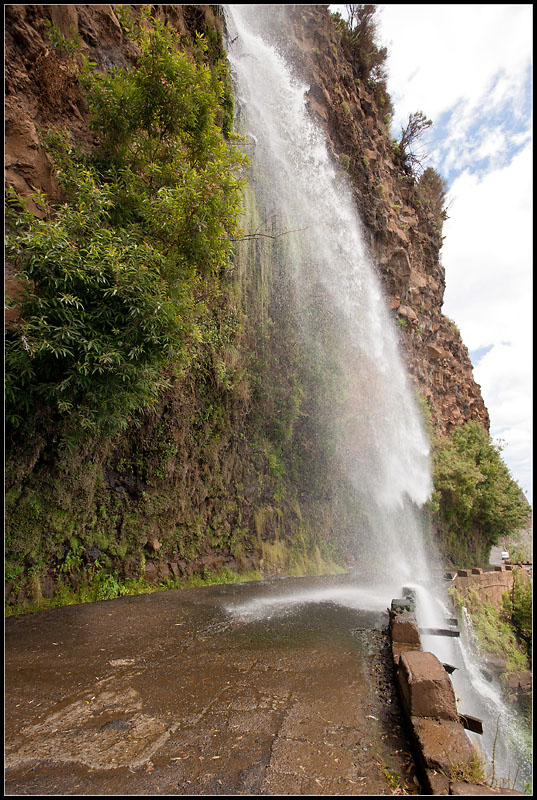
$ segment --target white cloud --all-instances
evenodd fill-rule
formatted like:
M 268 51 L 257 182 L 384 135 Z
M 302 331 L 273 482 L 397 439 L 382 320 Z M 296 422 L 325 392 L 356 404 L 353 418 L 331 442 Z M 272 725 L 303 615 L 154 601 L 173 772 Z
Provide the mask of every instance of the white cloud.
M 449 218 L 445 224 L 442 260 L 446 270 L 445 314 L 455 320 L 470 351 L 489 347 L 474 371 L 491 418 L 491 434 L 506 441 L 503 457 L 514 477 L 531 498 L 532 253 L 531 248 L 532 214 L 531 94 L 533 11 L 532 4 L 378 4 L 379 38 L 388 48 L 388 88 L 395 108 L 393 132 L 397 136 L 411 113 L 422 110 L 434 123 L 424 140 L 433 164 L 448 182 Z
M 394 135 L 398 136 L 410 113 L 421 110 L 434 121 L 434 126 L 423 140 L 429 147 L 432 162 L 446 178 L 484 159 L 493 158 L 493 164 L 484 163 L 481 167 L 500 166 L 511 156 L 522 126 L 526 136 L 530 125 L 528 112 L 532 38 L 532 5 L 394 5 L 379 5 L 380 36 L 389 49 L 389 89 L 395 106 Z
M 491 432 L 495 438 L 504 442 L 503 459 L 527 496 L 531 497 L 531 463 L 528 456 L 530 451 L 532 438 L 532 413 L 531 342 L 514 349 L 507 345 L 497 345 L 485 355 L 479 365 L 474 371 L 475 378 L 480 383 L 485 401 L 494 408 L 494 425 Z
M 510 165 L 490 173 L 480 180 L 466 171 L 451 188 L 452 202 L 444 230 L 446 237 L 441 257 L 446 271 L 446 285 L 444 313 L 456 321 L 464 341 L 470 350 L 493 344 L 474 371 L 491 418 L 491 434 L 505 440 L 504 459 L 518 483 L 531 497 L 532 359 L 532 271 L 531 234 L 532 224 L 531 191 L 532 159 L 531 149 L 528 144 L 513 160 Z
M 420 109 L 435 120 L 461 100 L 468 106 L 477 107 L 493 85 L 494 89 L 490 96 L 491 105 L 503 104 L 507 100 L 520 100 L 524 91 L 525 71 L 531 60 L 532 34 L 532 6 L 513 4 L 431 4 L 427 5 L 379 4 L 380 36 L 389 49 L 389 89 L 398 106 L 399 116 L 404 120 L 412 112 Z
M 385 5 L 379 6 L 382 38 L 389 50 L 389 90 L 395 106 L 395 125 L 404 125 L 410 113 L 420 109 L 434 121 L 428 141 L 433 165 L 450 181 L 448 214 L 442 258 L 446 271 L 445 314 L 455 320 L 470 351 L 490 347 L 474 371 L 491 418 L 491 434 L 505 441 L 503 457 L 516 480 L 531 498 L 532 362 L 532 256 L 531 247 L 532 211 L 531 94 L 529 90 L 532 60 L 532 6 L 499 4 L 443 5 Z
M 444 226 L 445 243 L 442 252 L 442 259 L 446 272 L 445 313 L 456 319 L 467 345 L 471 350 L 508 339 L 518 342 L 531 339 L 532 306 L 531 283 L 531 244 L 530 233 L 532 225 L 531 192 L 532 149 L 527 145 L 512 161 L 510 165 L 490 173 L 481 179 L 467 172 L 463 173 L 452 186 L 449 193 L 450 198 L 449 217 Z

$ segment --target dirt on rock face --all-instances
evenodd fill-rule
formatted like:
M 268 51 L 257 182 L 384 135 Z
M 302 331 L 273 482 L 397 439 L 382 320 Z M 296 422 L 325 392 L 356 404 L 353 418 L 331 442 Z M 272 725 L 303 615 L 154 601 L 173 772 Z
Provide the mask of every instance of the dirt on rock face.
M 332 589 L 346 587 L 342 578 L 284 580 L 167 592 L 59 609 L 6 621 L 6 791 L 11 794 L 263 794 L 391 794 L 396 786 L 417 793 L 411 757 L 394 688 L 385 612 L 362 612 L 330 600 Z M 298 587 L 304 599 L 300 603 L 290 599 Z M 314 598 L 320 588 L 325 599 Z

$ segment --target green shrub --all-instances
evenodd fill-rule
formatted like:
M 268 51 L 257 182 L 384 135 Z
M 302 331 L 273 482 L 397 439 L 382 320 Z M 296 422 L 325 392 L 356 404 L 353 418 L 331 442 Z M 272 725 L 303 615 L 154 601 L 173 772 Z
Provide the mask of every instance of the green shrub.
M 148 6 L 137 20 L 131 19 L 125 30 L 136 40 L 140 53 L 136 67 L 100 73 L 87 60 L 79 78 L 86 90 L 97 147 L 91 156 L 81 153 L 62 132 L 50 131 L 45 143 L 54 160 L 65 201 L 53 208 L 41 194 L 32 198 L 42 208 L 42 220 L 32 215 L 13 191 L 10 195 L 6 257 L 14 268 L 20 291 L 20 319 L 6 335 L 6 408 L 8 424 L 16 428 L 25 422 L 40 404 L 50 409 L 54 418 L 68 422 L 70 433 L 102 431 L 109 434 L 126 427 L 136 413 L 152 407 L 167 383 L 165 366 L 172 361 L 183 368 L 202 339 L 206 299 L 218 295 L 218 275 L 229 266 L 242 203 L 241 182 L 236 175 L 243 158 L 224 140 L 219 123 L 227 95 L 222 68 L 210 69 L 178 49 L 178 36 L 169 26 L 151 18 Z M 198 52 L 207 49 L 203 37 L 197 37 Z
M 530 580 L 521 579 L 516 572 L 513 588 L 511 592 L 505 595 L 503 599 L 505 612 L 514 628 L 519 636 L 524 642 L 527 648 L 529 657 L 531 658 L 532 640 L 532 584 Z
M 499 654 L 505 658 L 507 672 L 527 668 L 527 654 L 518 642 L 515 630 L 506 614 L 487 601 L 475 590 L 470 590 L 465 600 L 456 597 L 456 590 L 450 590 L 454 595 L 455 602 L 465 605 L 472 621 L 473 630 L 480 650 L 484 652 Z
M 489 548 L 500 539 L 520 529 L 527 520 L 529 508 L 523 497 L 520 489 L 511 476 L 501 457 L 501 447 L 492 443 L 488 432 L 478 422 L 470 421 L 464 425 L 457 427 L 447 436 L 437 438 L 433 444 L 433 472 L 434 488 L 433 503 L 436 507 L 435 518 L 441 534 L 441 543 L 444 554 L 459 565 L 465 560 L 488 561 Z

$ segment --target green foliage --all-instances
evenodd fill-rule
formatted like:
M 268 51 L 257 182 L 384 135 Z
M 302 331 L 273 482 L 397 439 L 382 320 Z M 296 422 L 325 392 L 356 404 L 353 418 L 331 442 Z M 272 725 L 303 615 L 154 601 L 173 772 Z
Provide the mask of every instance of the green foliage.
M 499 539 L 520 529 L 527 519 L 528 507 L 522 496 L 521 490 L 511 476 L 501 457 L 501 447 L 492 443 L 487 432 L 479 423 L 471 421 L 454 429 L 449 436 L 438 438 L 433 444 L 433 477 L 435 490 L 433 500 L 438 509 L 434 516 L 441 533 L 444 554 L 456 562 L 467 559 L 476 559 L 487 563 L 489 550 Z
M 512 591 L 504 596 L 503 600 L 505 612 L 514 628 L 527 647 L 528 655 L 531 659 L 532 639 L 532 583 L 529 579 L 523 580 L 516 572 Z
M 26 210 L 8 215 L 16 231 L 7 238 L 6 254 L 18 268 L 17 277 L 22 287 L 19 297 L 21 322 L 6 333 L 6 395 L 7 421 L 17 427 L 40 401 L 62 416 L 69 416 L 75 428 L 88 431 L 102 430 L 111 432 L 126 425 L 130 415 L 151 405 L 166 382 L 161 372 L 165 360 L 180 355 L 193 305 L 186 284 L 177 283 L 172 289 L 162 277 L 166 264 L 162 254 L 128 230 L 108 227 L 111 188 L 98 183 L 94 171 L 79 170 L 77 204 L 60 206 L 53 218 L 39 220 Z
M 32 198 L 42 210 L 42 219 L 33 216 L 14 193 L 10 194 L 6 256 L 15 269 L 21 297 L 19 322 L 6 333 L 6 400 L 8 424 L 20 427 L 41 403 L 75 433 L 102 431 L 109 434 L 127 426 L 137 412 L 153 407 L 166 383 L 166 365 L 172 361 L 183 368 L 202 338 L 203 299 L 218 294 L 217 278 L 229 265 L 241 207 L 241 183 L 236 174 L 242 163 L 241 155 L 224 140 L 218 122 L 228 95 L 220 65 L 212 70 L 179 50 L 177 36 L 170 27 L 151 17 L 147 6 L 138 19 L 123 22 L 141 51 L 136 68 L 116 69 L 102 75 L 88 60 L 81 72 L 98 146 L 92 158 L 82 153 L 61 133 L 51 130 L 45 142 L 54 160 L 65 201 L 54 209 L 41 194 Z M 196 44 L 201 54 L 207 47 L 202 36 Z
M 366 84 L 385 114 L 390 117 L 393 112 L 392 102 L 387 90 L 387 74 L 386 65 L 388 52 L 386 47 L 379 47 L 377 42 L 378 30 L 376 15 L 377 7 L 372 4 L 347 4 L 346 9 L 347 18 L 345 21 L 339 12 L 332 13 L 332 18 L 335 28 L 339 32 L 353 69 L 355 80 Z
M 514 671 L 527 668 L 527 654 L 525 649 L 520 646 L 515 630 L 508 616 L 486 600 L 475 590 L 470 590 L 465 600 L 456 597 L 456 590 L 449 590 L 454 596 L 455 601 L 466 606 L 472 622 L 472 627 L 478 647 L 484 652 L 501 655 L 505 659 L 507 672 Z
M 451 765 L 449 772 L 449 776 L 451 780 L 461 782 L 466 782 L 473 785 L 478 784 L 485 784 L 487 779 L 486 772 L 486 763 L 484 758 L 479 752 L 475 751 L 473 755 L 468 759 Z
M 75 29 L 70 29 L 70 36 L 65 36 L 51 20 L 45 19 L 45 25 L 47 29 L 47 36 L 50 46 L 60 54 L 70 56 L 72 56 L 80 50 L 81 42 L 80 34 Z
M 225 567 L 215 573 L 205 569 L 200 573 L 193 575 L 185 581 L 185 588 L 213 585 L 218 585 L 261 580 L 262 576 L 260 572 L 255 570 L 240 575 L 236 573 L 228 568 Z

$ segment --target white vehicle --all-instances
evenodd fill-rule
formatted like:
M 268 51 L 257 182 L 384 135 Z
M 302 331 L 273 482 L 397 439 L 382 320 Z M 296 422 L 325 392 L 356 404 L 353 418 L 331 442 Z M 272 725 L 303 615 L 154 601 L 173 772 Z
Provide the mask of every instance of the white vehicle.
M 502 560 L 505 561 L 509 560 L 509 552 L 507 551 L 502 551 L 501 556 Z

